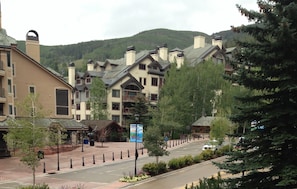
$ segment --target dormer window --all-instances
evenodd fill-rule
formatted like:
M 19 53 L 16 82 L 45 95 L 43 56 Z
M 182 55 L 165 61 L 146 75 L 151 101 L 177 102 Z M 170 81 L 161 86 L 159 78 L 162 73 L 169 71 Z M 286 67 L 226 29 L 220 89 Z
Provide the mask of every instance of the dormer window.
M 146 65 L 144 64 L 139 64 L 139 70 L 146 70 Z
M 76 84 L 79 84 L 77 85 L 81 84 L 81 80 L 80 79 L 76 79 Z
M 91 83 L 91 78 L 89 77 L 87 78 L 86 79 L 86 83 Z

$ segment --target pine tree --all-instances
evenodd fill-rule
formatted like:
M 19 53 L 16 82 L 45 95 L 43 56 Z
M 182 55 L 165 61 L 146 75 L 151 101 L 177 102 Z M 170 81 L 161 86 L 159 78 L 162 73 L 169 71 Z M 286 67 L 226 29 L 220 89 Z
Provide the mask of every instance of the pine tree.
M 107 119 L 107 114 L 106 99 L 107 97 L 105 84 L 103 82 L 100 78 L 93 78 L 92 81 L 92 83 L 90 87 L 90 98 L 89 102 L 91 107 L 92 119 L 95 120 L 103 120 Z
M 297 188 L 297 86 L 297 2 L 290 0 L 258 0 L 259 12 L 255 11 L 249 11 L 238 5 L 239 11 L 255 24 L 233 28 L 234 31 L 246 33 L 253 37 L 253 40 L 245 41 L 238 41 L 240 50 L 236 57 L 238 68 L 238 73 L 233 76 L 233 81 L 250 90 L 252 93 L 237 98 L 243 104 L 239 109 L 239 113 L 234 116 L 233 120 L 242 123 L 256 121 L 255 127 L 245 134 L 245 139 L 241 150 L 233 152 L 228 157 L 226 161 L 218 166 L 234 174 L 240 173 L 240 175 L 230 180 L 230 188 Z

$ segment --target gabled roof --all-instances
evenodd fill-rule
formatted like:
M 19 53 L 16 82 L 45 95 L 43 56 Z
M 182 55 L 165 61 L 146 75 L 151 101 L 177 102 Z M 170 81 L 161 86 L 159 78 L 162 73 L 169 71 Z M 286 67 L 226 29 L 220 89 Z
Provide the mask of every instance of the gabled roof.
M 32 58 L 20 50 L 15 46 L 12 46 L 12 50 L 13 50 L 17 53 L 18 53 L 25 58 L 31 61 L 32 63 L 46 72 L 50 75 L 58 80 L 67 86 L 71 89 L 73 89 L 73 87 L 66 81 L 61 77 L 60 77 L 56 74 L 51 71 L 38 62 L 36 61 Z
M 58 124 L 60 125 L 67 130 L 77 130 L 86 129 L 85 125 L 81 123 L 76 121 L 73 119 L 64 119 L 46 118 L 39 118 L 35 120 L 36 125 L 47 127 L 51 126 L 53 124 Z M 13 119 L 9 117 L 4 121 L 0 122 L 0 130 L 5 131 L 7 130 L 9 126 L 8 125 L 8 121 Z M 15 118 L 16 120 L 21 119 L 29 119 L 27 118 Z
M 193 126 L 211 126 L 211 122 L 215 119 L 215 117 L 209 116 L 203 116 L 201 117 L 196 121 L 191 125 Z
M 17 41 L 13 38 L 7 35 L 6 30 L 2 28 L 0 28 L 0 46 L 6 46 L 8 47 L 12 45 L 13 44 L 17 44 Z
M 92 71 L 87 71 L 85 72 L 83 77 L 88 77 L 86 76 L 91 77 L 97 77 L 102 78 L 103 77 L 105 73 L 104 72 Z
M 184 54 L 186 58 L 192 66 L 199 63 L 205 60 L 205 59 L 211 52 L 220 50 L 221 49 L 217 46 L 213 46 L 209 44 L 205 44 L 205 47 L 197 48 L 195 50 L 193 45 L 184 49 Z
M 131 78 L 125 82 L 120 86 L 123 88 L 124 88 L 128 85 L 132 83 L 136 84 L 139 88 L 143 89 L 145 88 L 141 85 L 142 84 L 138 82 L 140 81 L 137 81 L 129 72 L 129 75 L 127 75 Z
M 111 126 L 118 127 L 119 129 L 123 128 L 116 122 L 111 120 L 82 120 L 80 123 L 84 124 L 86 127 L 91 127 L 94 131 L 98 131 L 102 129 L 104 129 Z

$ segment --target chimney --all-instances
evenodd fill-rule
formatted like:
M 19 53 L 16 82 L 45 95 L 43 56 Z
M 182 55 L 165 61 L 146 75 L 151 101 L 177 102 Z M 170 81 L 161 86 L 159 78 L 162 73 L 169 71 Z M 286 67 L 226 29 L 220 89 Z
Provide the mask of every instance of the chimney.
M 36 61 L 40 63 L 40 52 L 39 37 L 37 32 L 33 30 L 31 30 L 27 32 L 26 37 L 26 54 L 32 58 Z M 30 34 L 34 34 L 35 35 L 30 35 Z
M 182 51 L 181 53 L 177 55 L 176 60 L 178 70 L 184 63 L 184 55 Z
M 222 48 L 222 37 L 217 35 L 215 35 L 212 40 L 212 45 L 214 46 L 218 46 L 221 50 Z
M 161 59 L 166 61 L 168 58 L 168 50 L 166 42 L 164 45 L 159 48 L 159 55 Z
M 128 48 L 127 46 L 126 55 L 126 65 L 132 65 L 135 61 L 136 57 L 136 53 L 135 48 L 134 46 L 129 46 Z
M 71 62 L 68 67 L 68 83 L 72 86 L 74 87 L 75 85 L 75 64 L 72 62 Z
M 94 67 L 93 60 L 89 59 L 87 65 L 87 71 L 94 71 Z
M 203 36 L 195 36 L 194 39 L 194 49 L 198 48 L 202 48 L 205 47 L 205 37 Z

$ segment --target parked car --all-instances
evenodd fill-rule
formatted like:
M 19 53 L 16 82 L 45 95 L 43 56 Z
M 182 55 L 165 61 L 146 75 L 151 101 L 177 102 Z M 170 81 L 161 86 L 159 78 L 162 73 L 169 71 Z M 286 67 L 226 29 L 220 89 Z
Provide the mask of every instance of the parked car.
M 217 144 L 218 142 L 216 140 L 212 140 L 208 142 L 203 145 L 202 150 L 211 150 L 213 151 L 217 150 Z

